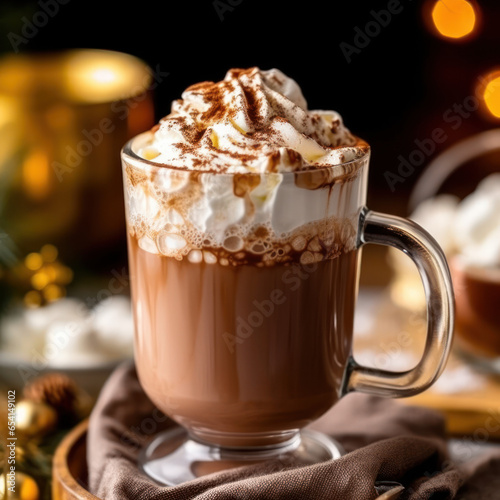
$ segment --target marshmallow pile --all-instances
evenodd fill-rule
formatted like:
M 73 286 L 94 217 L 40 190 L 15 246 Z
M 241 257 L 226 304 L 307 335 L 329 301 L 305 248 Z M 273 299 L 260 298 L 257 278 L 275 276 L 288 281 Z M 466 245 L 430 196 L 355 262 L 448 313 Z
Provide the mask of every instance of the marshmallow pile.
M 487 177 L 479 184 L 474 192 L 461 201 L 457 197 L 449 195 L 440 195 L 425 201 L 419 205 L 410 218 L 421 225 L 431 233 L 441 246 L 447 256 L 457 255 L 461 262 L 465 265 L 484 268 L 500 268 L 500 173 L 496 173 Z
M 66 298 L 36 309 L 24 309 L 4 317 L 0 325 L 1 339 L 1 352 L 20 360 L 31 363 L 41 368 L 50 367 L 58 368 L 94 365 L 131 357 L 133 352 L 134 326 L 130 301 L 126 296 L 112 296 L 102 301 L 90 311 L 82 301 L 71 298 Z

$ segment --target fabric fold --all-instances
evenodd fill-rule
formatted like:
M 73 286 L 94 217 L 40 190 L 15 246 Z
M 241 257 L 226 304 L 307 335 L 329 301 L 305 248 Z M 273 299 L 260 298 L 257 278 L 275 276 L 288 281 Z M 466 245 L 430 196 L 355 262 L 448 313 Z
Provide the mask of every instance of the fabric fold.
M 90 419 L 88 438 L 89 487 L 92 493 L 105 500 L 187 500 L 263 499 L 280 500 L 300 499 L 335 500 L 339 499 L 374 500 L 382 490 L 378 485 L 401 483 L 405 488 L 399 499 L 453 499 L 464 481 L 464 473 L 452 464 L 448 457 L 444 421 L 437 412 L 363 394 L 349 394 L 310 427 L 330 435 L 341 443 L 347 453 L 339 459 L 304 467 L 284 468 L 282 463 L 271 462 L 218 472 L 174 487 L 160 487 L 138 470 L 137 461 L 140 450 L 158 434 L 176 424 L 154 407 L 141 388 L 133 364 L 127 363 L 118 368 L 104 387 Z

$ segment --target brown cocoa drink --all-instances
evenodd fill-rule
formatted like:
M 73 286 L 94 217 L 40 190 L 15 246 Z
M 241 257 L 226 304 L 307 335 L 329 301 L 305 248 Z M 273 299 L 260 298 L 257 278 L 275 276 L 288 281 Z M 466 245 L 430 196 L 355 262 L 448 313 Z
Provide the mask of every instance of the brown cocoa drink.
M 356 286 L 357 251 L 342 252 L 337 257 L 304 265 L 298 263 L 260 267 L 249 264 L 237 266 L 191 262 L 152 254 L 139 248 L 136 239 L 130 238 L 131 275 L 134 282 L 134 303 L 141 307 L 140 313 L 136 308 L 137 325 L 136 361 L 141 383 L 154 403 L 174 419 L 207 441 L 228 445 L 268 444 L 270 437 L 250 438 L 255 433 L 271 433 L 289 429 L 300 429 L 329 409 L 338 399 L 347 360 L 350 355 Z
M 191 435 L 204 442 L 229 447 L 263 446 L 284 442 L 329 409 L 342 394 L 346 368 L 351 352 L 353 321 L 358 279 L 358 218 L 365 201 L 369 148 L 363 141 L 350 134 L 336 112 L 309 111 L 297 84 L 275 69 L 265 73 L 255 68 L 230 71 L 223 82 L 206 82 L 189 88 L 156 129 L 135 139 L 123 159 L 131 278 L 136 328 L 135 356 L 140 382 L 156 406 L 186 428 Z
M 296 82 L 276 69 L 266 71 L 252 68 L 230 70 L 221 82 L 204 82 L 189 87 L 157 126 L 126 144 L 122 152 L 131 281 L 135 326 L 135 355 L 140 383 L 156 406 L 181 425 L 156 435 L 142 450 L 137 463 L 143 472 L 161 484 L 176 485 L 209 473 L 271 460 L 270 467 L 305 466 L 339 458 L 343 450 L 330 437 L 306 427 L 348 392 L 359 391 L 390 397 L 410 396 L 428 388 L 442 372 L 450 345 L 453 322 L 453 291 L 445 258 L 433 239 L 420 227 L 401 218 L 371 211 L 365 208 L 370 147 L 364 141 L 351 134 L 335 111 L 310 110 Z M 429 328 L 424 358 L 410 371 L 395 373 L 359 365 L 352 357 L 352 339 L 361 247 L 366 243 L 386 244 L 404 251 L 415 261 L 424 281 L 429 310 Z

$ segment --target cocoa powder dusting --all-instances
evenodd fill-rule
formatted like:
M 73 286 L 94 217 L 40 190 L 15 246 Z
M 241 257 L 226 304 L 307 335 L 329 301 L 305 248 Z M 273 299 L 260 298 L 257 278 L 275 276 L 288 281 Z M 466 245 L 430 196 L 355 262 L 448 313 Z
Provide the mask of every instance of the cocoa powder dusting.
M 315 141 L 325 150 L 325 157 L 339 147 L 358 146 L 357 141 L 343 125 L 339 118 L 330 123 L 317 113 L 307 111 L 299 101 L 269 98 L 269 88 L 278 93 L 288 80 L 284 76 L 275 72 L 261 72 L 256 66 L 246 69 L 238 68 L 228 71 L 225 79 L 218 82 L 206 81 L 189 86 L 185 92 L 189 97 L 175 101 L 172 113 L 164 118 L 151 131 L 159 133 L 161 142 L 163 128 L 165 141 L 176 150 L 169 158 L 176 157 L 183 162 L 177 165 L 174 158 L 172 166 L 183 169 L 195 168 L 208 172 L 223 172 L 232 167 L 272 172 L 279 172 L 283 166 L 285 170 L 306 170 L 327 167 L 332 164 L 322 164 L 320 159 L 315 161 L 307 160 L 300 153 L 304 137 Z M 183 141 L 169 142 L 177 135 L 182 135 Z M 342 151 L 339 156 L 341 162 L 345 159 Z M 279 153 L 285 147 L 288 154 Z M 223 135 L 219 136 L 218 123 Z M 290 124 L 294 130 L 290 132 Z
M 257 127 L 262 124 L 263 118 L 259 111 L 262 106 L 262 101 L 252 92 L 243 87 L 243 90 L 247 105 L 247 114 L 252 124 Z

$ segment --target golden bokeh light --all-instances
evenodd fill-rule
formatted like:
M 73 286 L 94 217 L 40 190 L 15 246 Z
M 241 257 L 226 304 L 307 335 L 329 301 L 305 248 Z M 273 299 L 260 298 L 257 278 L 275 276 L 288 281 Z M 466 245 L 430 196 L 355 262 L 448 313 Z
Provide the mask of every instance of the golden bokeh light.
M 24 303 L 26 307 L 32 308 L 39 307 L 42 303 L 42 298 L 41 294 L 37 291 L 36 290 L 32 290 L 28 292 L 27 292 L 24 297 Z
M 475 9 L 469 1 L 465 0 L 438 0 L 435 3 L 431 13 L 434 26 L 441 35 L 447 38 L 455 39 L 459 39 L 471 34 L 475 27 L 477 18 Z
M 57 248 L 53 245 L 49 244 L 45 244 L 40 250 L 40 254 L 44 262 L 49 263 L 55 262 L 58 256 L 58 252 Z
M 15 480 L 15 491 L 11 494 L 10 490 L 4 491 L 7 485 L 6 474 L 0 474 L 0 498 L 8 500 L 40 500 L 40 491 L 36 482 L 32 477 L 27 474 L 16 471 Z M 21 451 L 21 447 L 16 450 L 16 455 Z M 25 411 L 22 409 L 23 405 L 21 405 L 21 412 Z
M 42 290 L 49 284 L 50 280 L 50 276 L 43 270 L 41 270 L 34 274 L 31 278 L 31 284 L 35 290 Z
M 37 201 L 45 199 L 51 193 L 51 184 L 52 170 L 50 166 L 48 157 L 42 150 L 38 150 L 32 152 L 25 160 L 22 166 L 22 172 L 23 184 L 26 195 L 32 199 Z
M 91 79 L 92 79 L 96 82 L 103 83 L 109 83 L 115 81 L 119 78 L 119 75 L 114 71 L 112 69 L 103 67 L 104 68 L 98 68 L 93 71 L 90 75 Z
M 66 90 L 71 97 L 76 100 L 95 103 L 113 101 L 127 98 L 133 93 L 145 91 L 151 83 L 152 77 L 148 67 L 141 61 L 130 55 L 115 52 L 98 50 L 76 51 L 68 52 L 64 69 L 64 79 Z
M 496 118 L 500 118 L 500 71 L 497 70 L 490 73 L 483 79 L 482 85 L 482 94 L 484 101 L 485 106 L 488 111 L 491 115 Z
M 51 244 L 46 244 L 37 252 L 32 252 L 25 257 L 22 265 L 17 269 L 16 273 L 19 278 L 32 288 L 24 296 L 24 303 L 26 307 L 36 308 L 59 299 L 66 296 L 66 285 L 69 285 L 73 279 L 73 273 L 72 269 L 64 265 L 58 258 L 59 253 L 57 247 Z
M 40 269 L 42 267 L 43 263 L 43 259 L 41 255 L 41 254 L 34 252 L 29 254 L 28 254 L 25 259 L 25 265 L 28 269 L 32 271 L 36 271 Z
M 49 284 L 43 291 L 43 295 L 46 301 L 48 302 L 52 302 L 57 300 L 65 296 L 65 292 L 64 288 L 55 284 Z

